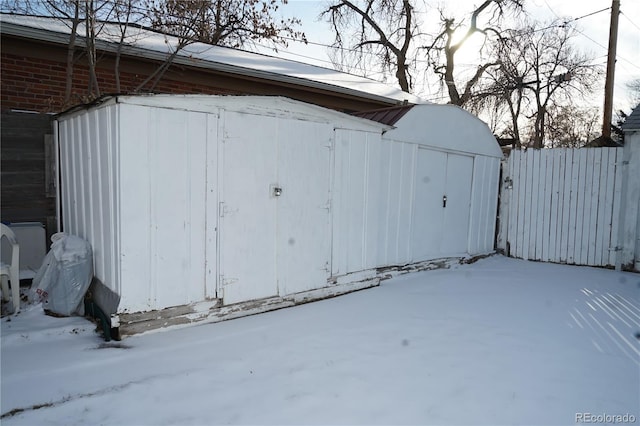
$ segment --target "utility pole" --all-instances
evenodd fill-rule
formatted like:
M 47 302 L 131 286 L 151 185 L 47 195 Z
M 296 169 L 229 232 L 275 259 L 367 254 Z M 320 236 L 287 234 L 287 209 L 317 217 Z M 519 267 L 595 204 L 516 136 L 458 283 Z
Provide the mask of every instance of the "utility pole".
M 609 138 L 611 137 L 611 124 L 613 109 L 614 80 L 616 56 L 617 41 L 620 0 L 612 0 L 608 54 L 605 89 L 604 112 L 603 121 L 602 136 Z

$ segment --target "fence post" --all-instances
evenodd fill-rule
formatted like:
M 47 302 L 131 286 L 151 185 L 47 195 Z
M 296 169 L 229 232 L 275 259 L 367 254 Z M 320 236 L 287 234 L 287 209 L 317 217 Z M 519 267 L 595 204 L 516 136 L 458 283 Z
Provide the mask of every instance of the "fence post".
M 622 179 L 621 200 L 619 217 L 618 240 L 618 244 L 616 254 L 616 270 L 637 268 L 638 265 L 634 265 L 634 259 L 638 258 L 638 253 L 636 253 L 636 249 L 638 234 L 638 219 L 640 204 L 640 131 L 629 132 L 625 136 L 625 145 L 623 149 L 622 162 Z
M 508 230 L 509 212 L 508 212 L 511 196 L 512 179 L 509 164 L 512 157 L 511 152 L 506 159 L 500 162 L 500 173 L 499 192 L 498 219 L 498 228 L 496 248 L 503 251 L 505 255 L 509 255 L 507 248 Z

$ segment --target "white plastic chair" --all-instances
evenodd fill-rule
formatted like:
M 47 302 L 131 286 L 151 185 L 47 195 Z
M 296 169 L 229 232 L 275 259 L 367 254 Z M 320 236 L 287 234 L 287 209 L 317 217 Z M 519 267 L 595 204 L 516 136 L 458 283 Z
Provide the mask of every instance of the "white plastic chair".
M 13 231 L 8 226 L 1 224 L 1 229 L 0 240 L 6 236 L 11 247 L 11 264 L 6 264 L 0 261 L 0 270 L 2 291 L 2 295 L 5 301 L 9 301 L 9 291 L 8 280 L 11 284 L 11 298 L 13 303 L 14 313 L 18 312 L 20 305 L 20 294 L 19 271 L 19 245 Z

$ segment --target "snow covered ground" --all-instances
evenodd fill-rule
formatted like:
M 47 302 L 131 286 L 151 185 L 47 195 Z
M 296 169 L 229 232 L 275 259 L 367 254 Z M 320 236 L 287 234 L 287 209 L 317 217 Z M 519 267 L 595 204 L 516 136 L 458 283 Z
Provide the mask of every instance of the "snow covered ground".
M 380 287 L 306 305 L 221 323 L 152 333 L 106 344 L 93 331 L 93 325 L 82 318 L 47 318 L 37 305 L 9 321 L 2 319 L 1 424 L 6 425 L 194 425 L 231 424 L 575 424 L 577 413 L 612 421 L 632 418 L 640 424 L 640 304 L 640 275 L 607 270 L 528 262 L 494 256 L 474 264 L 406 275 L 383 282 Z

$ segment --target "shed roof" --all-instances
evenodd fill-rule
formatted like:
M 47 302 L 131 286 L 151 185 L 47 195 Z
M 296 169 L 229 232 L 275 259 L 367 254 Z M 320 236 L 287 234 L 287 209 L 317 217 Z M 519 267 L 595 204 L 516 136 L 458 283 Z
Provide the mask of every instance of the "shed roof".
M 405 114 L 396 121 L 395 128 L 386 132 L 385 138 L 401 141 L 414 143 L 440 149 L 474 155 L 476 154 L 502 158 L 503 154 L 497 141 L 487 125 L 477 117 L 457 106 L 452 105 L 428 104 L 420 104 L 408 109 Z
M 626 119 L 622 126 L 623 131 L 627 132 L 636 131 L 640 131 L 640 105 L 637 105 L 632 112 Z
M 393 125 L 399 120 L 411 109 L 413 105 L 401 105 L 403 106 L 398 106 L 367 111 L 353 113 L 352 115 L 389 125 Z
M 420 103 L 424 102 L 421 98 L 404 92 L 397 88 L 370 79 L 325 68 L 267 55 L 198 42 L 194 42 L 179 51 L 173 62 L 177 64 L 304 86 L 389 103 L 401 102 Z M 0 33 L 59 44 L 68 44 L 70 28 L 63 20 L 53 18 L 7 14 L 0 14 Z M 163 61 L 174 52 L 178 42 L 177 37 L 128 24 L 122 54 Z M 117 23 L 104 23 L 96 42 L 98 48 L 107 51 L 116 51 L 120 37 L 121 25 Z M 79 28 L 78 41 L 85 40 Z
M 85 110 L 118 103 L 161 108 L 210 113 L 216 114 L 222 109 L 230 110 L 248 114 L 267 115 L 277 117 L 294 118 L 318 122 L 335 123 L 349 123 L 349 128 L 357 130 L 380 132 L 390 129 L 390 126 L 375 122 L 323 107 L 283 97 L 265 96 L 240 96 L 189 94 L 139 94 L 137 95 L 121 95 L 105 96 L 89 104 L 77 106 L 56 116 L 58 120 L 64 121 L 68 117 L 81 113 Z

